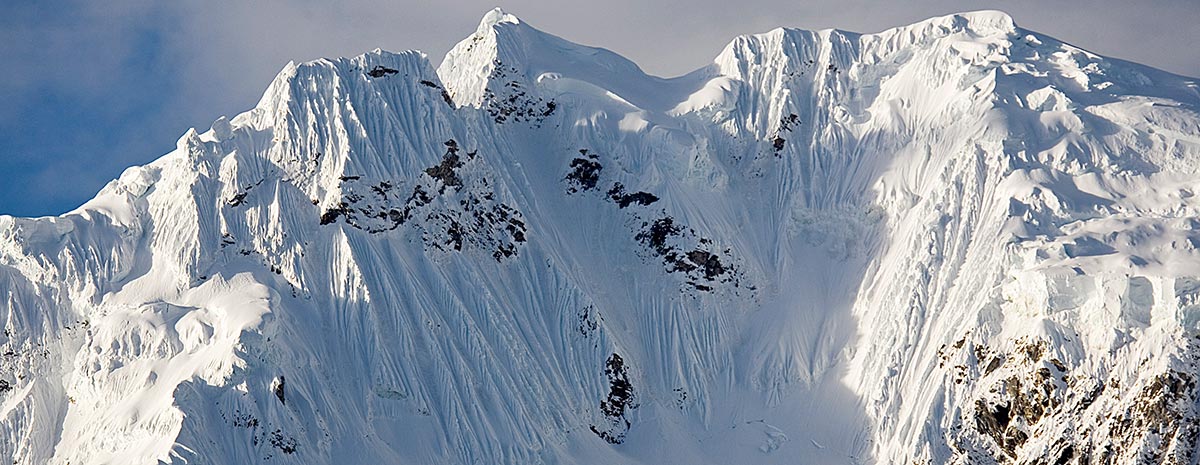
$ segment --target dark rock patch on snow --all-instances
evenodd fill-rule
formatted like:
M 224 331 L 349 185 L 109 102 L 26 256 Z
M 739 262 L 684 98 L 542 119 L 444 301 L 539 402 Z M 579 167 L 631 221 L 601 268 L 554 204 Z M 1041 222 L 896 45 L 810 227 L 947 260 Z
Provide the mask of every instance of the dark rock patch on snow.
M 270 445 L 285 454 L 292 454 L 296 452 L 298 447 L 298 444 L 295 438 L 284 434 L 281 429 L 276 429 L 271 434 L 269 441 Z
M 443 99 L 451 109 L 455 107 L 452 97 L 450 95 L 443 87 L 432 81 L 426 80 L 420 80 L 419 82 L 420 84 L 440 91 L 440 94 Z
M 633 387 L 629 381 L 627 371 L 622 358 L 619 354 L 612 353 L 606 362 L 605 373 L 609 381 L 610 387 L 608 395 L 599 405 L 607 421 L 602 425 L 591 425 L 590 429 L 601 438 L 611 444 L 622 444 L 631 425 L 625 414 L 638 406 L 635 402 Z
M 365 181 L 359 176 L 342 176 L 343 197 L 338 203 L 322 212 L 320 223 L 326 225 L 342 221 L 355 228 L 374 234 L 395 230 L 407 224 L 418 232 L 423 243 L 428 249 L 459 252 L 472 248 L 487 250 L 498 261 L 517 255 L 519 245 L 527 241 L 527 226 L 520 210 L 496 199 L 491 182 L 475 167 L 469 176 L 460 172 L 478 156 L 476 151 L 466 152 L 466 158 L 459 156 L 463 151 L 453 138 L 442 144 L 447 148 L 440 163 L 423 171 L 424 176 L 407 182 L 413 186 L 406 197 L 398 187 L 404 182 L 384 180 L 376 182 Z
M 643 222 L 640 230 L 633 237 L 648 248 L 652 254 L 661 258 L 668 272 L 683 274 L 686 284 L 699 291 L 709 292 L 714 290 L 713 283 L 731 284 L 735 287 L 740 287 L 741 275 L 732 266 L 728 265 L 729 259 L 722 260 L 721 255 L 711 250 L 712 240 L 705 238 L 695 238 L 696 234 L 693 229 L 677 224 L 671 216 L 663 216 L 651 222 Z M 731 251 L 727 249 L 721 253 L 728 257 Z
M 623 209 L 635 203 L 643 206 L 647 206 L 659 200 L 658 197 L 650 193 L 641 191 L 633 193 L 626 193 L 622 184 L 618 182 L 614 184 L 612 188 L 607 193 L 608 197 L 617 204 L 619 208 Z
M 378 78 L 383 77 L 389 75 L 396 74 L 400 71 L 390 68 L 379 65 L 377 65 L 365 74 L 373 78 Z
M 557 107 L 556 102 L 531 95 L 518 80 L 510 79 L 511 75 L 519 73 L 517 68 L 504 65 L 500 60 L 493 60 L 494 69 L 488 79 L 489 85 L 484 91 L 484 108 L 496 123 L 519 122 L 531 123 L 538 127 L 543 120 L 553 114 Z
M 277 398 L 282 405 L 286 405 L 285 390 L 285 376 L 279 376 L 278 380 L 273 389 L 273 393 Z
M 458 176 L 455 170 L 461 167 L 462 163 L 458 155 L 459 150 L 457 143 L 453 138 L 444 143 L 448 148 L 440 164 L 426 169 L 425 173 L 431 177 L 438 180 L 443 184 L 438 193 L 444 192 L 444 187 L 452 187 L 457 188 L 462 187 L 462 180 Z
M 598 156 L 594 154 L 590 154 L 587 149 L 581 149 L 580 152 L 585 158 L 574 158 L 570 163 L 570 170 L 564 179 L 568 183 L 567 194 L 572 194 L 596 189 L 603 166 L 597 161 Z

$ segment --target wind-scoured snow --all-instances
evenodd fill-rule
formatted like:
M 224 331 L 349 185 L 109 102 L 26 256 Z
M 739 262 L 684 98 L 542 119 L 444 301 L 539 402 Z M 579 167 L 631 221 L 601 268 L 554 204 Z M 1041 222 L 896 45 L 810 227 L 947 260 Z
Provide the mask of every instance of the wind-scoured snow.
M 260 463 L 1196 463 L 1200 423 L 1200 197 L 1200 92 L 1192 79 L 1097 55 L 1018 26 L 1004 13 L 983 11 L 941 17 L 875 34 L 784 29 L 736 38 L 708 65 L 676 79 L 655 78 L 613 52 L 567 42 L 496 9 L 434 69 L 426 55 L 411 51 L 288 64 L 254 109 L 183 136 L 175 150 L 147 166 L 130 168 L 81 208 L 56 218 L 0 218 L 0 459 L 17 464 Z

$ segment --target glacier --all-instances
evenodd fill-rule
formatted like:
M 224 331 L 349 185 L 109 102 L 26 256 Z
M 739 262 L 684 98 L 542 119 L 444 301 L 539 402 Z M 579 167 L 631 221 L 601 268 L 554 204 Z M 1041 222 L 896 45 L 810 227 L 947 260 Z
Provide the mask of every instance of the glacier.
M 1017 25 L 1003 12 L 983 11 L 944 16 L 874 34 L 783 29 L 735 38 L 711 63 L 678 78 L 655 78 L 618 54 L 556 38 L 497 8 L 436 67 L 419 51 L 372 53 L 286 65 L 253 109 L 182 135 L 175 150 L 148 165 L 130 168 L 80 208 L 55 218 L 0 217 L 0 342 L 0 459 L 16 464 L 267 463 L 955 463 L 1200 463 L 1200 174 L 1200 92 L 1197 80 L 1094 54 Z

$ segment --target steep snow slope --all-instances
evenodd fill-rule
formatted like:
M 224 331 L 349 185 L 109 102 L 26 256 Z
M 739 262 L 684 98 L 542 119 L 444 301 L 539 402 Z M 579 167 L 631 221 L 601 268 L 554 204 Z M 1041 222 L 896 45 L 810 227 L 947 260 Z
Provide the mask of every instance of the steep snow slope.
M 653 78 L 619 55 L 552 37 L 496 9 L 434 69 L 423 54 L 374 51 L 358 57 L 288 65 L 253 110 L 182 136 L 176 150 L 147 166 L 130 168 L 89 203 L 59 218 L 0 218 L 0 317 L 4 318 L 0 458 L 22 463 L 1196 463 L 1200 418 L 1200 268 L 1196 171 L 1200 165 L 1200 95 L 1193 80 L 1098 56 L 1022 28 L 1001 12 L 965 12 L 875 34 L 784 29 L 736 38 L 710 65 L 676 79 Z

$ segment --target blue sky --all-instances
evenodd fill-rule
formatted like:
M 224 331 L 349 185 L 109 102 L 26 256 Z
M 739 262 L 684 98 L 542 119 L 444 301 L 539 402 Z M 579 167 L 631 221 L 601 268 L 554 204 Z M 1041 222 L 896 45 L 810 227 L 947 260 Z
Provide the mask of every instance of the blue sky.
M 358 54 L 376 47 L 392 50 L 418 49 L 427 52 L 435 65 L 453 44 L 473 31 L 478 19 L 496 3 L 537 27 L 576 42 L 609 48 L 634 60 L 651 73 L 674 76 L 703 65 L 737 34 L 765 31 L 777 26 L 844 29 L 869 33 L 941 14 L 980 9 L 999 9 L 1011 13 L 1019 25 L 1062 39 L 1089 50 L 1192 76 L 1200 75 L 1200 3 L 1194 0 L 1115 1 L 1028 1 L 918 0 L 909 2 L 756 0 L 634 1 L 459 1 L 455 3 L 364 0 L 325 3 L 313 0 L 199 1 L 124 0 L 119 2 L 50 1 L 9 3 L 0 19 L 0 115 L 0 214 L 31 216 L 62 214 L 85 201 L 128 166 L 147 163 L 172 149 L 178 137 L 190 127 L 205 129 L 220 115 L 231 116 L 252 107 L 275 73 L 289 61 Z

